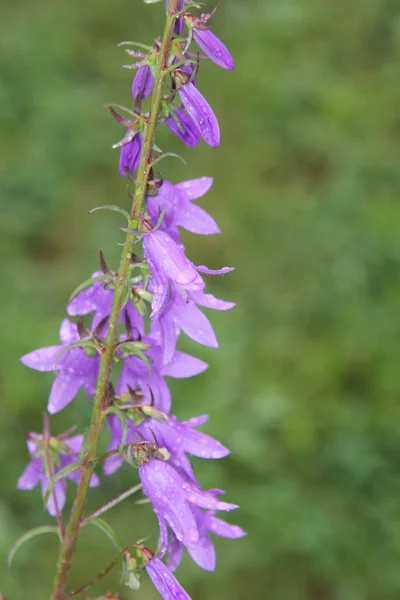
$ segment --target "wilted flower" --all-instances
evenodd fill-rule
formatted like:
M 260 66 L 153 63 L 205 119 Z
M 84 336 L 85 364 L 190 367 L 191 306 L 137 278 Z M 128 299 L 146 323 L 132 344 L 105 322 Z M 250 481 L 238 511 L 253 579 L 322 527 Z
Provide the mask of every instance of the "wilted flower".
M 50 479 L 48 468 L 46 468 L 46 456 L 45 443 L 43 434 L 29 433 L 27 443 L 31 459 L 29 463 L 18 481 L 17 488 L 23 490 L 31 490 L 39 483 L 41 484 L 42 494 L 44 498 Z M 68 438 L 62 438 L 50 437 L 48 441 L 48 449 L 49 457 L 52 462 L 53 470 L 54 475 L 69 464 L 78 461 L 78 457 L 83 441 L 83 435 L 78 435 Z M 48 500 L 46 507 L 49 513 L 53 516 L 57 515 L 56 504 L 59 511 L 63 509 L 66 497 L 66 478 L 78 483 L 82 469 L 78 468 L 57 481 L 56 481 L 50 494 Z M 91 487 L 99 485 L 100 482 L 97 476 L 93 473 L 90 483 Z

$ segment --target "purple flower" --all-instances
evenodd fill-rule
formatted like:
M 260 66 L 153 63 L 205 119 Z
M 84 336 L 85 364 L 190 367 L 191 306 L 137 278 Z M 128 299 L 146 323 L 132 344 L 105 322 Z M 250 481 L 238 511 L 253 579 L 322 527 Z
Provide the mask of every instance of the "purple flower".
M 61 351 L 79 340 L 77 325 L 66 319 L 62 322 L 60 330 L 61 345 L 40 348 L 23 356 L 20 361 L 30 368 L 40 371 L 58 371 L 52 387 L 48 403 L 48 411 L 52 414 L 58 412 L 74 399 L 80 388 L 83 386 L 88 396 L 92 396 L 95 390 L 99 366 L 99 356 L 89 357 L 82 348 L 73 348 L 64 352 L 57 361 L 57 357 Z
M 225 69 L 232 70 L 235 66 L 233 58 L 226 47 L 218 37 L 210 30 L 206 28 L 199 28 L 193 27 L 193 36 L 198 45 L 209 58 L 212 61 L 219 66 Z
M 219 146 L 220 140 L 220 132 L 218 122 L 215 115 L 207 101 L 197 89 L 193 83 L 189 82 L 177 89 L 181 99 L 186 110 L 197 126 L 201 135 L 206 143 L 213 147 Z
M 218 499 L 212 491 L 202 491 L 196 486 L 187 482 L 171 465 L 157 459 L 153 459 L 139 467 L 139 476 L 143 485 L 143 491 L 149 498 L 159 521 L 160 529 L 160 552 L 164 553 L 168 546 L 168 526 L 172 529 L 178 541 L 191 548 L 199 542 L 200 535 L 193 508 L 195 506 L 212 510 L 230 511 L 238 506 L 223 502 Z
M 105 284 L 110 282 L 101 281 L 93 283 L 90 287 L 83 290 L 68 303 L 67 307 L 67 311 L 70 316 L 85 315 L 95 311 L 92 323 L 92 329 L 95 329 L 102 319 L 110 315 L 112 307 L 114 295 L 114 289 L 106 289 Z M 131 300 L 128 301 L 121 314 L 121 320 L 124 324 L 126 313 L 128 313 L 132 327 L 136 329 L 141 335 L 144 335 L 144 329 L 143 318 L 136 310 Z M 102 271 L 97 271 L 92 274 L 93 278 L 103 275 Z
M 40 434 L 30 433 L 28 439 L 27 443 L 31 459 L 29 463 L 18 481 L 17 488 L 23 490 L 31 490 L 40 482 L 43 498 L 48 487 L 49 479 L 45 465 L 45 459 L 44 436 Z M 83 441 L 83 435 L 77 435 L 66 439 L 50 437 L 48 444 L 48 451 L 53 462 L 54 474 L 55 474 L 70 463 L 78 461 L 78 454 L 81 448 Z M 64 507 L 66 495 L 66 479 L 62 478 L 55 483 L 52 492 L 49 497 L 46 508 L 53 517 L 57 514 L 55 501 L 60 512 Z M 77 469 L 66 475 L 66 477 L 78 484 L 80 476 L 81 469 Z M 100 482 L 97 476 L 93 473 L 90 483 L 91 487 L 99 485 Z
M 154 78 L 151 71 L 149 65 L 145 65 L 138 68 L 133 82 L 132 89 L 132 93 L 134 100 L 138 97 L 143 99 L 149 96 L 152 92 L 154 84 Z
M 156 588 L 164 600 L 191 600 L 189 596 L 166 566 L 162 562 L 159 558 L 155 557 L 148 562 L 145 566 L 147 572 Z
M 182 182 L 175 185 L 168 181 L 164 181 L 157 196 L 147 197 L 147 204 L 149 213 L 153 218 L 154 225 L 157 221 L 160 213 L 165 208 L 165 214 L 163 222 L 161 224 L 160 229 L 166 231 L 178 244 L 180 240 L 178 230 L 179 225 L 193 233 L 206 235 L 211 234 L 219 234 L 220 230 L 214 220 L 207 212 L 192 201 L 196 200 L 205 194 L 211 187 L 213 179 L 209 177 L 203 177 L 201 178 Z
M 246 535 L 242 528 L 236 525 L 232 525 L 216 517 L 214 511 L 205 512 L 199 508 L 193 506 L 193 510 L 196 520 L 197 527 L 200 535 L 198 543 L 194 546 L 188 547 L 188 551 L 192 559 L 202 568 L 208 571 L 214 571 L 216 562 L 216 554 L 214 546 L 208 532 L 227 538 L 236 539 Z M 173 534 L 169 542 L 167 566 L 173 571 L 179 566 L 183 554 L 184 546 Z
M 175 112 L 175 119 L 173 116 L 169 116 L 165 121 L 165 123 L 173 133 L 177 135 L 187 146 L 194 147 L 200 142 L 200 134 L 198 129 L 192 119 L 188 116 L 186 112 L 178 108 Z
M 211 270 L 203 266 L 194 266 L 192 262 L 186 257 L 182 248 L 177 245 L 169 235 L 161 231 L 157 230 L 149 233 L 144 237 L 143 244 L 144 252 L 150 268 L 153 279 L 153 289 L 152 316 L 158 313 L 164 306 L 167 303 L 170 287 L 177 286 L 178 290 L 186 293 L 191 292 L 198 292 L 204 290 L 205 284 L 199 273 L 200 272 L 211 274 L 223 274 L 233 270 L 227 266 L 219 270 Z
M 228 455 L 231 452 L 219 442 L 208 435 L 198 431 L 194 428 L 199 426 L 208 420 L 208 415 L 204 415 L 185 422 L 179 422 L 175 416 L 170 416 L 167 422 L 163 422 L 152 418 L 140 425 L 137 431 L 142 439 L 145 441 L 153 442 L 155 436 L 158 445 L 167 448 L 171 456 L 168 463 L 194 483 L 197 484 L 190 462 L 187 457 L 186 453 L 199 457 L 207 459 L 218 459 Z
M 120 152 L 119 171 L 122 176 L 126 176 L 127 175 L 126 171 L 132 172 L 136 169 L 139 164 L 140 160 L 143 141 L 142 134 L 136 133 L 132 140 L 122 145 Z

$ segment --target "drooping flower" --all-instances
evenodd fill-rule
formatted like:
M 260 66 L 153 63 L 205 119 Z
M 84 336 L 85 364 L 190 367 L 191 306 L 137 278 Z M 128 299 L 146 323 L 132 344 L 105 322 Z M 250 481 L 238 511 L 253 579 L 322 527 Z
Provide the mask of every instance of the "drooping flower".
M 162 562 L 159 558 L 155 557 L 153 559 L 146 563 L 145 568 L 154 585 L 164 600 L 191 600 L 190 597 L 182 587 L 170 571 Z
M 223 274 L 233 270 L 227 267 L 217 270 L 211 270 L 204 266 L 194 266 L 192 262 L 186 257 L 182 248 L 178 246 L 168 234 L 159 230 L 155 230 L 144 236 L 143 245 L 144 252 L 151 271 L 153 281 L 153 289 L 152 316 L 158 313 L 168 301 L 168 296 L 171 287 L 177 286 L 183 293 L 196 292 L 203 291 L 205 284 L 198 272 L 212 274 Z
M 53 383 L 48 403 L 48 411 L 52 414 L 59 411 L 72 401 L 82 386 L 89 396 L 94 395 L 99 367 L 99 358 L 97 354 L 93 357 L 87 355 L 84 349 L 76 347 L 68 350 L 60 355 L 63 350 L 80 339 L 78 332 L 77 325 L 66 319 L 61 323 L 60 336 L 62 344 L 38 349 L 23 356 L 20 361 L 30 368 L 40 371 L 58 371 Z
M 232 525 L 216 517 L 214 511 L 204 511 L 196 506 L 192 508 L 195 516 L 198 529 L 200 536 L 197 544 L 187 548 L 188 552 L 193 560 L 202 568 L 209 571 L 214 571 L 216 563 L 216 554 L 213 542 L 208 532 L 227 538 L 236 539 L 245 536 L 246 532 L 240 527 L 236 525 Z M 184 546 L 173 534 L 169 541 L 167 565 L 173 572 L 179 565 L 183 554 Z
M 177 539 L 189 548 L 198 543 L 200 535 L 193 509 L 193 506 L 214 510 L 229 511 L 237 507 L 237 505 L 222 502 L 218 499 L 213 491 L 203 491 L 183 478 L 173 467 L 166 462 L 155 458 L 139 466 L 139 476 L 143 485 L 143 491 L 149 498 L 160 525 L 160 552 L 164 554 L 168 546 L 168 526 L 172 529 Z
M 135 77 L 133 81 L 132 90 L 132 95 L 134 99 L 139 98 L 144 99 L 149 96 L 152 92 L 154 85 L 154 78 L 152 74 L 151 69 L 149 65 L 145 65 L 138 68 Z
M 132 139 L 132 140 L 126 143 L 121 146 L 119 164 L 119 171 L 122 176 L 127 176 L 127 172 L 131 173 L 135 171 L 138 166 L 140 161 L 141 153 L 143 142 L 143 138 L 140 133 L 136 133 Z
M 50 482 L 48 469 L 46 467 L 46 457 L 45 443 L 43 434 L 29 433 L 27 443 L 31 459 L 29 463 L 18 481 L 17 488 L 23 490 L 31 490 L 40 482 L 43 498 Z M 48 454 L 52 462 L 54 475 L 69 464 L 78 461 L 78 457 L 83 441 L 83 435 L 77 435 L 69 438 L 57 437 L 50 437 L 48 441 Z M 82 469 L 78 468 L 57 481 L 54 485 L 52 493 L 50 493 L 46 507 L 49 513 L 53 516 L 57 515 L 56 504 L 60 513 L 64 507 L 66 496 L 66 478 L 78 483 Z M 93 474 L 90 483 L 91 487 L 99 485 L 100 482 L 97 475 Z
M 220 139 L 220 134 L 219 125 L 216 117 L 209 104 L 191 81 L 190 81 L 179 87 L 178 92 L 182 102 L 186 110 L 198 128 L 201 135 L 206 143 L 212 147 L 219 147 Z
M 72 299 L 67 306 L 67 311 L 70 316 L 85 315 L 95 311 L 92 323 L 92 329 L 96 328 L 99 323 L 106 317 L 110 315 L 112 307 L 114 295 L 114 289 L 106 286 L 108 282 L 102 281 L 97 281 L 87 288 L 83 290 Z M 131 300 L 129 299 L 121 314 L 121 320 L 124 324 L 127 312 L 132 326 L 132 327 L 138 331 L 140 335 L 144 335 L 144 329 L 143 318 L 135 308 Z M 97 271 L 92 274 L 92 278 L 103 275 L 102 271 Z
M 200 142 L 200 133 L 195 123 L 184 110 L 178 109 L 174 112 L 174 116 L 170 115 L 165 121 L 165 123 L 173 133 L 179 137 L 187 146 L 194 147 Z

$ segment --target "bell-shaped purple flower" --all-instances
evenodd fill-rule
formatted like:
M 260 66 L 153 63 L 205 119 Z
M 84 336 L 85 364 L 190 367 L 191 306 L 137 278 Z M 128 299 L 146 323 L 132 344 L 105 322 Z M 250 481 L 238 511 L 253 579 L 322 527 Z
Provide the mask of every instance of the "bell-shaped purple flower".
M 85 315 L 95 311 L 92 323 L 92 329 L 95 329 L 100 322 L 111 313 L 114 295 L 114 290 L 106 287 L 107 282 L 103 281 L 99 281 L 94 283 L 89 287 L 83 290 L 72 299 L 67 306 L 67 312 L 70 316 Z M 142 337 L 144 334 L 144 329 L 143 318 L 135 308 L 131 300 L 128 301 L 121 314 L 121 320 L 124 324 L 126 317 L 127 312 L 133 328 L 139 332 Z M 92 278 L 104 275 L 100 270 L 92 274 Z
M 216 554 L 214 545 L 209 533 L 212 533 L 226 538 L 235 539 L 245 536 L 246 532 L 239 526 L 230 524 L 222 520 L 215 516 L 215 512 L 211 511 L 204 512 L 201 508 L 193 507 L 193 510 L 200 536 L 197 545 L 186 548 L 194 562 L 207 571 L 214 571 L 216 563 Z M 184 546 L 173 534 L 169 541 L 167 565 L 173 572 L 179 565 L 183 554 Z
M 165 600 L 191 600 L 190 597 L 182 587 L 170 571 L 162 562 L 159 558 L 155 557 L 153 559 L 146 563 L 145 568 L 153 583 L 161 596 Z
M 216 117 L 209 104 L 192 82 L 189 82 L 179 87 L 178 92 L 182 102 L 186 110 L 198 128 L 201 135 L 206 143 L 212 147 L 219 147 L 220 139 L 220 134 L 219 125 Z
M 200 134 L 198 129 L 194 122 L 185 111 L 178 109 L 175 112 L 175 119 L 173 116 L 169 116 L 165 121 L 165 123 L 173 133 L 179 137 L 187 146 L 194 147 L 200 142 Z
M 136 133 L 131 141 L 126 143 L 121 146 L 119 164 L 119 171 L 122 176 L 127 176 L 127 171 L 133 173 L 138 166 L 140 162 L 141 153 L 143 141 L 142 135 L 140 133 Z
M 209 29 L 203 27 L 199 28 L 193 27 L 193 37 L 199 46 L 212 62 L 225 69 L 232 70 L 235 66 L 233 58 L 226 47 L 218 37 Z
M 183 478 L 173 467 L 166 462 L 157 459 L 153 459 L 139 467 L 139 476 L 143 485 L 143 491 L 149 498 L 159 521 L 160 529 L 160 552 L 164 554 L 168 546 L 168 526 L 172 529 L 177 539 L 189 548 L 196 545 L 200 538 L 200 534 L 193 509 L 193 506 L 214 510 L 229 511 L 238 506 L 220 501 L 212 491 L 203 491 Z
M 149 96 L 152 92 L 154 85 L 154 78 L 152 74 L 151 69 L 149 65 L 145 65 L 138 68 L 135 77 L 133 81 L 132 90 L 132 95 L 134 99 L 139 98 L 144 99 Z
M 40 482 L 43 496 L 44 497 L 49 484 L 49 480 L 45 464 L 44 435 L 30 432 L 27 443 L 31 459 L 29 463 L 18 481 L 17 488 L 23 490 L 31 490 Z M 69 464 L 78 461 L 78 457 L 83 441 L 83 435 L 77 435 L 72 437 L 63 439 L 51 437 L 48 444 L 48 451 L 53 461 L 54 475 Z M 57 481 L 54 485 L 46 506 L 49 513 L 53 516 L 57 515 L 56 504 L 58 510 L 62 511 L 65 503 L 66 495 L 66 477 L 78 484 L 81 472 L 81 469 L 76 469 Z M 97 475 L 93 474 L 90 483 L 91 487 L 99 485 L 100 482 Z
M 82 348 L 71 348 L 60 355 L 61 351 L 79 340 L 77 325 L 66 319 L 62 323 L 60 330 L 61 345 L 40 348 L 23 356 L 20 361 L 30 368 L 40 371 L 58 371 L 52 387 L 48 403 L 48 411 L 52 414 L 59 411 L 72 401 L 82 386 L 90 397 L 94 395 L 99 367 L 99 359 L 97 354 L 93 357 L 88 356 Z
M 157 444 L 167 449 L 171 455 L 168 461 L 168 463 L 194 483 L 197 484 L 190 462 L 185 454 L 189 454 L 206 459 L 218 459 L 226 456 L 231 452 L 218 441 L 206 434 L 194 429 L 207 421 L 209 415 L 204 415 L 185 422 L 179 422 L 175 416 L 169 416 L 168 421 L 165 422 L 152 418 L 140 425 L 137 430 L 142 440 L 151 442 L 156 438 Z

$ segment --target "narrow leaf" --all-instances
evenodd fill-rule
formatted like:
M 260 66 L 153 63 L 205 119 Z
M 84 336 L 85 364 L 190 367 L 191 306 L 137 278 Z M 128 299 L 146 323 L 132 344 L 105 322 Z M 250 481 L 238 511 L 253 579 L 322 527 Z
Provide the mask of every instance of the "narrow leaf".
M 55 533 L 59 538 L 60 536 L 58 527 L 52 526 L 41 526 L 30 530 L 20 537 L 15 543 L 11 549 L 8 558 L 7 564 L 10 571 L 11 571 L 12 562 L 15 555 L 21 546 L 31 539 L 45 533 Z
M 122 545 L 119 541 L 116 534 L 111 526 L 104 520 L 100 518 L 96 518 L 89 521 L 84 522 L 84 525 L 91 525 L 95 526 L 106 534 L 107 537 L 111 540 L 118 550 L 122 550 Z
M 128 212 L 124 209 L 121 207 L 114 205 L 101 205 L 103 206 L 96 207 L 90 210 L 89 213 L 90 214 L 97 211 L 102 210 L 108 210 L 118 212 L 127 218 L 128 221 L 130 221 L 130 216 Z

